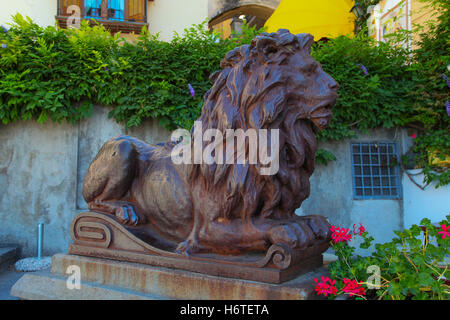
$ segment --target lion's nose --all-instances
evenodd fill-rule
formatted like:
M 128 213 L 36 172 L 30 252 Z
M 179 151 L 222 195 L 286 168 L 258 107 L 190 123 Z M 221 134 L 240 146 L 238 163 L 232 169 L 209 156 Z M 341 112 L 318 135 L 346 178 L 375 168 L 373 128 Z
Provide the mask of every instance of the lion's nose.
M 339 88 L 339 84 L 330 76 L 329 75 L 329 80 L 328 87 L 333 90 L 337 91 Z

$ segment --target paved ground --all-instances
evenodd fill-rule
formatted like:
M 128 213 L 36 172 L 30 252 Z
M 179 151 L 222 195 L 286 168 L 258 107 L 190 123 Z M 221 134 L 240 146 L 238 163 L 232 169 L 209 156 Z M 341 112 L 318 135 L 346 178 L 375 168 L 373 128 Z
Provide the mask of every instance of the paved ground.
M 0 272 L 0 300 L 17 300 L 17 298 L 11 296 L 10 294 L 10 290 L 13 285 L 18 279 L 24 275 L 24 273 L 22 272 L 17 272 L 12 270 L 8 270 L 6 271 Z

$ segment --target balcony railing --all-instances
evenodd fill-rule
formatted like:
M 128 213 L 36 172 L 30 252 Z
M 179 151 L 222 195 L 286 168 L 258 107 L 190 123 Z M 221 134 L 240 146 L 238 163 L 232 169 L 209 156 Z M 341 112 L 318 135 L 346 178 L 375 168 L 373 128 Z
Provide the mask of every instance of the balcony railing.
M 58 10 L 56 18 L 61 28 L 66 28 L 68 18 L 76 13 L 70 6 L 78 6 L 81 19 L 90 20 L 92 24 L 99 23 L 103 25 L 112 32 L 117 32 L 132 33 L 130 32 L 140 33 L 143 26 L 147 26 L 147 0 L 58 0 Z

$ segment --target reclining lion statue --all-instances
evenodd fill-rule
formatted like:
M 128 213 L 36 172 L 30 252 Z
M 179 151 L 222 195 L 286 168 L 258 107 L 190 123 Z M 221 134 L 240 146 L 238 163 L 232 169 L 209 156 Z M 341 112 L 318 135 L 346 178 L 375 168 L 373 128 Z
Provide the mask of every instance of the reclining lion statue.
M 243 45 L 229 52 L 220 64 L 221 70 L 211 74 L 212 87 L 205 95 L 201 118 L 202 130 L 217 129 L 224 132 L 228 129 L 279 129 L 279 168 L 275 175 L 261 175 L 259 169 L 262 165 L 258 163 L 230 164 L 175 164 L 171 158 L 171 153 L 176 144 L 151 145 L 129 136 L 116 137 L 105 143 L 89 167 L 85 178 L 82 192 L 90 210 L 114 215 L 119 222 L 130 228 L 137 226 L 154 230 L 160 239 L 174 243 L 178 253 L 208 252 L 222 254 L 239 254 L 266 250 L 272 244 L 283 243 L 293 248 L 303 248 L 328 241 L 330 237 L 329 224 L 324 217 L 317 215 L 299 217 L 294 212 L 310 194 L 309 179 L 315 167 L 316 131 L 325 128 L 331 120 L 331 109 L 336 102 L 338 85 L 309 54 L 314 38 L 308 34 L 293 35 L 288 30 L 280 30 L 276 33 L 263 33 L 256 37 L 250 45 Z

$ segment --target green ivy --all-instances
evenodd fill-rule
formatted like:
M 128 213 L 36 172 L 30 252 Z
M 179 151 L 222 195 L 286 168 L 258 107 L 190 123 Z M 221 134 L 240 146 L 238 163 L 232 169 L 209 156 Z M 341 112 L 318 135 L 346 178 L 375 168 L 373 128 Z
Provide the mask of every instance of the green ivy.
M 357 131 L 366 131 L 371 128 L 383 127 L 390 128 L 400 125 L 404 116 L 408 112 L 413 99 L 409 92 L 414 88 L 413 73 L 406 64 L 407 56 L 403 50 L 384 43 L 376 44 L 366 36 L 360 34 L 354 39 L 342 36 L 326 43 L 320 43 L 313 49 L 312 54 L 314 58 L 322 63 L 323 69 L 333 77 L 340 85 L 338 103 L 333 109 L 333 119 L 328 129 L 319 132 L 318 139 L 322 141 L 329 140 L 338 140 L 355 137 Z
M 209 74 L 219 69 L 220 61 L 228 51 L 235 47 L 249 42 L 259 31 L 254 28 L 246 27 L 244 33 L 232 39 L 222 40 L 218 34 L 210 33 L 206 27 L 206 22 L 187 29 L 183 36 L 176 34 L 171 42 L 159 41 L 156 36 L 150 36 L 144 28 L 137 44 L 132 44 L 121 39 L 119 34 L 113 36 L 101 26 L 90 27 L 86 21 L 82 22 L 80 29 L 58 29 L 52 26 L 43 28 L 18 14 L 14 18 L 14 23 L 9 31 L 5 32 L 0 28 L 0 42 L 5 48 L 0 47 L 0 119 L 4 125 L 20 119 L 26 120 L 35 119 L 40 123 L 50 120 L 60 122 L 64 120 L 72 122 L 91 116 L 93 103 L 101 104 L 112 107 L 110 116 L 129 127 L 139 126 L 145 118 L 158 118 L 160 124 L 170 130 L 179 127 L 189 128 L 201 112 L 203 94 L 210 88 Z M 189 84 L 196 90 L 193 98 L 188 89 Z

